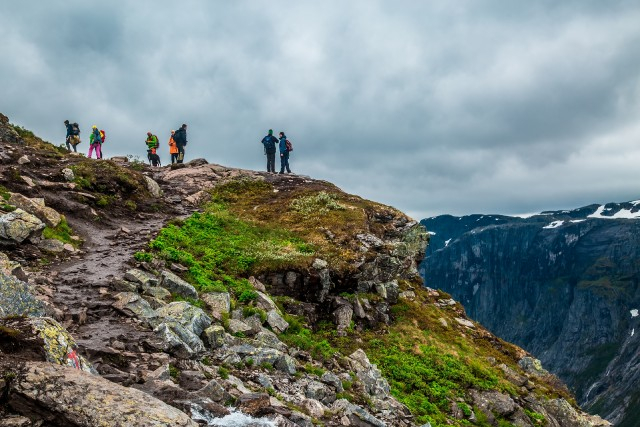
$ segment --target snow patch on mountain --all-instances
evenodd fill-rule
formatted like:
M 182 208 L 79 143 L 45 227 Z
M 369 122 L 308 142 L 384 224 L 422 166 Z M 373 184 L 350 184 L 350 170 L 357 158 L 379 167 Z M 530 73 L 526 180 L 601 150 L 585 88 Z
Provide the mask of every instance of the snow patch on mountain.
M 551 229 L 558 228 L 564 224 L 564 221 L 562 220 L 557 220 L 559 221 L 554 221 L 546 226 L 543 227 L 543 229 Z
M 588 218 L 613 219 L 636 219 L 640 218 L 640 211 L 633 212 L 629 209 L 621 209 L 617 212 L 612 215 L 602 215 L 606 211 L 611 211 L 613 208 L 608 208 L 604 205 L 600 205 L 594 213 L 588 216 Z M 635 207 L 640 201 L 631 202 Z

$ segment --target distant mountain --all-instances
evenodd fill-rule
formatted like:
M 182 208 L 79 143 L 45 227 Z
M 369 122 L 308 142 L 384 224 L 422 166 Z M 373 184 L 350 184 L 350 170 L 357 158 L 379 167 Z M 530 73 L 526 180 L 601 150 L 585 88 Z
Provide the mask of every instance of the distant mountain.
M 422 221 L 431 235 L 431 241 L 420 269 L 427 286 L 444 290 L 462 303 L 470 316 L 504 339 L 518 344 L 542 360 L 543 364 L 572 387 L 581 405 L 592 413 L 598 413 L 621 427 L 640 426 L 640 316 L 640 201 L 622 203 L 596 204 L 573 210 L 543 212 L 526 218 L 497 215 L 437 216 Z

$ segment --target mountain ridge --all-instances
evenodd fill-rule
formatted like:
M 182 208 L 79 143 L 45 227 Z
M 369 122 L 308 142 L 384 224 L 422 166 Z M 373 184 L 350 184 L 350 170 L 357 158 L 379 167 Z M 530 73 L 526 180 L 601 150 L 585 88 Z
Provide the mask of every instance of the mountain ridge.
M 0 207 L 1 241 L 0 306 L 0 414 L 24 425 L 186 425 L 222 423 L 225 417 L 251 417 L 244 422 L 262 425 L 303 426 L 322 425 L 393 426 L 432 425 L 605 426 L 610 424 L 581 412 L 566 388 L 523 350 L 499 339 L 468 319 L 463 308 L 443 292 L 424 287 L 416 269 L 428 238 L 423 228 L 396 209 L 345 193 L 332 184 L 302 176 L 275 175 L 220 166 L 199 158 L 181 166 L 154 168 L 124 159 L 89 160 L 42 141 L 30 132 L 11 125 L 0 115 Z M 232 405 L 244 413 L 230 413 Z

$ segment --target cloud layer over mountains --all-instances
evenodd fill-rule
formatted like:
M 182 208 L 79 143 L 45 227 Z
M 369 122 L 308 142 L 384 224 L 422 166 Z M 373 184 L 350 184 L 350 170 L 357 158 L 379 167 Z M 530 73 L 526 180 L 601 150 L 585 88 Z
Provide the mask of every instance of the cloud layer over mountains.
M 46 2 L 7 2 L 0 17 L 0 37 L 3 41 L 0 77 L 4 85 L 0 111 L 54 143 L 64 142 L 64 118 L 79 122 L 85 134 L 94 123 L 108 132 L 105 153 L 145 155 L 144 136 L 149 129 L 166 142 L 170 131 L 184 122 L 189 124 L 188 158 L 201 157 L 229 166 L 263 169 L 265 161 L 259 141 L 269 128 L 286 131 L 295 146 L 291 161 L 293 171 L 331 181 L 348 191 L 395 206 L 418 218 L 443 213 L 462 214 L 476 212 L 509 214 L 571 207 L 600 202 L 632 200 L 639 197 L 640 155 L 640 4 L 632 1 L 499 2 L 491 1 L 313 1 L 129 1 L 96 2 L 55 0 Z

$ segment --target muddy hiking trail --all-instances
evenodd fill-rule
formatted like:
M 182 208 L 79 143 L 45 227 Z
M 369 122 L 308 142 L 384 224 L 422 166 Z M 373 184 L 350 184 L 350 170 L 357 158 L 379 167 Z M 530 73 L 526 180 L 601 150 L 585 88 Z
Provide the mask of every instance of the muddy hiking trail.
M 110 216 L 104 211 L 99 220 L 67 211 L 67 220 L 73 231 L 84 240 L 79 252 L 70 258 L 52 262 L 44 267 L 39 274 L 51 292 L 50 299 L 62 320 L 63 324 L 76 339 L 79 352 L 88 359 L 102 376 L 128 386 L 137 381 L 141 372 L 155 369 L 168 362 L 168 355 L 160 349 L 161 344 L 149 326 L 118 311 L 112 306 L 119 291 L 115 283 L 124 277 L 126 271 L 140 266 L 133 256 L 136 252 L 146 249 L 149 243 L 168 222 L 177 219 L 183 219 L 200 210 L 200 197 L 206 197 L 206 190 L 228 179 L 247 177 L 262 179 L 276 185 L 282 191 L 289 191 L 304 183 L 309 183 L 308 177 L 291 175 L 281 176 L 261 172 L 222 167 L 200 159 L 177 169 L 167 166 L 160 168 L 144 167 L 143 174 L 155 180 L 163 193 L 157 200 L 164 207 L 156 212 L 134 212 L 126 215 L 121 212 Z M 200 196 L 189 200 L 195 194 Z
M 117 290 L 113 288 L 113 283 L 124 276 L 126 271 L 137 266 L 133 254 L 146 248 L 151 241 L 167 222 L 177 217 L 187 216 L 197 209 L 185 207 L 171 212 L 137 213 L 128 217 L 111 217 L 99 221 L 67 216 L 69 226 L 84 240 L 79 255 L 50 264 L 43 269 L 42 275 L 49 278 L 48 282 L 52 289 L 52 301 L 54 306 L 62 312 L 63 323 L 75 338 L 81 353 L 94 364 L 100 373 L 106 376 L 113 375 L 114 369 L 106 362 L 115 360 L 118 370 L 125 369 L 150 348 L 140 344 L 153 339 L 153 333 L 149 328 L 118 312 L 112 306 Z M 129 361 L 121 361 L 123 354 Z M 169 192 L 169 188 L 162 189 Z

